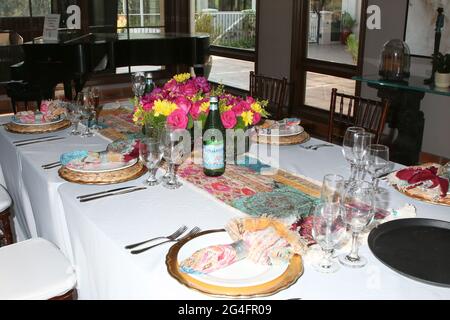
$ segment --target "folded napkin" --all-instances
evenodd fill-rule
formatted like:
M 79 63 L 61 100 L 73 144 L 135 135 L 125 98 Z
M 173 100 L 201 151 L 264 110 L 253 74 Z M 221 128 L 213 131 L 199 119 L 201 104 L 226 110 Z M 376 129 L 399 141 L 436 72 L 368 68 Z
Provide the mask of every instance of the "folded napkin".
M 137 158 L 140 154 L 133 152 L 130 154 L 122 154 L 117 152 L 111 151 L 95 152 L 84 150 L 79 150 L 61 154 L 60 161 L 63 166 L 67 166 L 71 167 L 82 168 L 86 165 L 98 165 L 106 163 L 126 163 Z
M 180 263 L 180 270 L 185 273 L 192 274 L 207 274 L 224 268 L 240 260 L 247 258 L 256 264 L 267 265 L 277 265 L 289 262 L 291 258 L 294 254 L 301 254 L 306 252 L 307 246 L 296 233 L 290 231 L 280 222 L 272 219 L 264 218 L 246 218 L 242 219 L 234 219 L 227 225 L 226 230 L 234 242 L 230 244 L 216 245 L 205 248 L 197 251 L 191 256 Z
M 449 180 L 445 178 L 438 176 L 439 168 L 433 166 L 424 168 L 420 167 L 412 167 L 401 170 L 396 173 L 396 177 L 402 181 L 407 182 L 402 186 L 408 189 L 412 189 L 417 187 L 422 186 L 428 189 L 433 189 L 439 187 L 441 197 L 446 197 L 449 189 Z

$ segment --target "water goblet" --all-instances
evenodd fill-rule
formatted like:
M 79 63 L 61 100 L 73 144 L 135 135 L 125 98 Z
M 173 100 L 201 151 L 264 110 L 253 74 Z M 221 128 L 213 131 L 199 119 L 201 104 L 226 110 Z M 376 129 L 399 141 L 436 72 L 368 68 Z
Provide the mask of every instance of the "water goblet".
M 176 140 L 179 138 L 175 128 L 167 124 L 163 131 L 162 136 L 162 143 L 164 147 L 164 158 L 168 163 L 168 177 L 164 181 L 163 186 L 169 189 L 177 189 L 181 187 L 182 183 L 178 181 L 175 170 L 176 164 L 182 159 L 182 154 L 180 149 L 181 145 L 179 141 Z
M 383 174 L 385 170 L 389 167 L 390 163 L 389 158 L 389 150 L 388 146 L 375 144 L 373 145 L 369 145 L 368 149 L 367 162 L 367 167 L 366 165 L 367 170 L 371 176 L 375 191 L 378 191 L 379 176 Z
M 339 260 L 342 265 L 353 268 L 362 268 L 367 264 L 367 260 L 358 253 L 359 248 L 358 239 L 359 235 L 371 222 L 374 216 L 374 204 L 375 200 L 373 186 L 372 184 L 366 181 L 354 180 L 347 188 L 343 201 L 344 211 L 342 216 L 344 221 L 349 227 L 352 233 L 352 248 L 350 253 L 339 256 Z
M 357 172 L 356 160 L 354 154 L 353 149 L 355 142 L 355 136 L 357 133 L 361 133 L 365 132 L 365 129 L 360 127 L 351 127 L 346 130 L 346 132 L 344 136 L 342 152 L 346 160 L 350 165 L 351 169 L 351 177 L 350 175 L 349 181 L 351 181 L 355 180 Z
M 156 178 L 156 173 L 163 156 L 163 147 L 161 143 L 160 139 L 156 139 L 148 137 L 144 137 L 140 142 L 139 149 L 140 160 L 146 165 L 150 175 L 148 179 L 143 183 L 149 186 L 154 186 L 159 185 L 161 181 Z
M 339 264 L 332 260 L 332 255 L 335 248 L 342 240 L 346 233 L 346 229 L 342 220 L 342 216 L 344 209 L 339 203 L 320 203 L 315 207 L 313 219 L 312 235 L 314 239 L 321 248 L 324 254 L 322 259 L 312 266 L 319 272 L 326 273 L 333 273 L 339 270 Z
M 362 174 L 364 173 L 364 169 L 366 161 L 367 154 L 368 152 L 368 148 L 375 136 L 374 134 L 367 132 L 359 132 L 354 135 L 353 153 L 356 165 L 357 173 L 357 179 L 362 180 Z
M 345 180 L 343 176 L 333 174 L 329 174 L 324 177 L 322 185 L 321 194 L 321 201 L 324 203 L 337 204 L 341 203 L 342 198 L 345 186 Z
M 91 137 L 95 134 L 91 131 L 90 127 L 90 123 L 94 113 L 92 105 L 90 99 L 90 93 L 91 92 L 87 91 L 85 92 L 79 92 L 77 96 L 77 103 L 80 107 L 82 117 L 81 118 L 82 122 L 84 119 L 86 129 L 85 130 L 81 135 L 83 137 Z
M 79 124 L 81 120 L 81 113 L 80 106 L 75 103 L 71 103 L 67 105 L 67 113 L 69 121 L 73 124 L 73 128 L 69 134 L 69 135 L 73 135 L 76 136 L 82 134 L 79 130 Z
M 100 114 L 103 109 L 103 105 L 100 104 L 100 93 L 99 88 L 95 87 L 90 90 L 90 97 L 91 105 L 92 105 L 95 112 L 95 123 L 92 127 L 92 129 L 96 130 L 100 130 L 101 128 L 99 125 L 99 118 Z

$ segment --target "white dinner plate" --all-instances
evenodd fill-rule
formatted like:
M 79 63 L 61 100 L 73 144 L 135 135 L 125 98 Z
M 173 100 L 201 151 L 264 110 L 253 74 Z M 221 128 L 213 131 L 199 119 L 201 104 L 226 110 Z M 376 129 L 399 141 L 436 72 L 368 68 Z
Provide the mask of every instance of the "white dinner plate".
M 286 129 L 279 130 L 277 135 L 274 134 L 274 129 L 272 129 L 270 134 L 266 132 L 269 129 L 259 130 L 258 134 L 259 136 L 276 137 L 274 136 L 281 137 L 286 137 L 298 135 L 304 132 L 305 131 L 303 127 L 299 125 L 294 125 L 296 126 L 291 126 Z
M 104 173 L 122 170 L 129 168 L 136 164 L 139 160 L 137 159 L 130 160 L 132 161 L 121 163 L 107 163 L 87 165 L 86 164 L 84 168 L 76 168 L 69 165 L 66 166 L 66 168 L 72 171 L 83 173 Z
M 58 120 L 50 121 L 52 122 L 34 123 L 23 123 L 18 120 L 14 115 L 11 119 L 12 122 L 17 125 L 28 126 L 40 126 L 56 124 L 65 120 L 65 117 L 61 116 L 63 117 L 60 116 Z
M 225 287 L 242 287 L 262 285 L 279 277 L 285 272 L 288 267 L 288 263 L 277 266 L 265 266 L 256 264 L 247 259 L 244 259 L 225 268 L 205 275 L 189 274 L 189 276 L 207 284 Z M 190 256 L 198 250 L 212 245 L 229 244 L 233 242 L 226 232 L 219 232 L 204 235 L 193 239 L 182 246 L 179 251 L 177 259 L 179 263 Z

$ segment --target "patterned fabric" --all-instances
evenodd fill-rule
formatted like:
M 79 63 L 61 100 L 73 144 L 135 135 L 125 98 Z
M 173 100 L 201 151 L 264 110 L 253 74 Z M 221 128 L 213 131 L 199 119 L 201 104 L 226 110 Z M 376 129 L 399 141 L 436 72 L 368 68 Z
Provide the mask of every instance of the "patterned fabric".
M 219 200 L 249 215 L 256 217 L 266 216 L 283 220 L 287 223 L 292 223 L 299 218 L 310 214 L 312 208 L 320 195 L 320 185 L 303 177 L 293 175 L 280 169 L 272 176 L 258 174 L 261 169 L 270 167 L 247 156 L 245 163 L 241 165 L 227 165 L 224 176 L 213 178 L 203 175 L 203 168 L 189 160 L 182 164 L 178 170 L 179 176 L 200 189 L 207 192 Z
M 126 139 L 133 138 L 139 135 L 142 130 L 140 126 L 134 124 L 133 119 L 133 114 L 131 110 L 124 108 L 119 108 L 112 110 L 103 110 L 100 115 L 99 120 L 99 124 L 103 129 L 100 130 L 100 133 L 107 138 L 113 141 L 120 139 Z

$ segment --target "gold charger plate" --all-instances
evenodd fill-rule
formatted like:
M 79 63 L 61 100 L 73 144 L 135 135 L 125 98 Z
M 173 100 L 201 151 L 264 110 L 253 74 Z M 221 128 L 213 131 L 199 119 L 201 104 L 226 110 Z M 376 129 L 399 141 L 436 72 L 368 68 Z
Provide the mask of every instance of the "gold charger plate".
M 208 284 L 179 271 L 178 254 L 183 245 L 191 240 L 204 235 L 212 233 L 225 232 L 225 230 L 212 230 L 205 231 L 190 237 L 177 243 L 171 247 L 166 257 L 166 264 L 169 274 L 181 284 L 190 289 L 212 296 L 222 298 L 237 298 L 244 299 L 271 296 L 292 286 L 303 274 L 304 269 L 301 256 L 297 255 L 293 256 L 285 272 L 275 279 L 266 283 L 260 285 L 243 287 L 225 287 Z
M 301 144 L 305 143 L 310 140 L 310 135 L 305 131 L 302 133 L 297 135 L 291 136 L 281 137 L 277 137 L 263 136 L 253 135 L 251 138 L 252 142 L 254 142 L 260 144 L 281 145 L 279 146 L 288 145 L 294 145 Z
M 439 201 L 432 200 L 430 197 L 428 197 L 420 191 L 421 190 L 416 188 L 407 190 L 403 190 L 396 185 L 398 184 L 392 184 L 393 187 L 399 192 L 409 197 L 426 203 L 443 206 L 450 206 L 450 195 L 448 195 L 444 198 L 440 198 Z M 425 168 L 433 166 L 440 168 L 442 166 L 441 165 L 433 163 L 427 163 L 414 167 L 421 167 Z M 398 171 L 394 172 L 397 173 Z
M 26 134 L 37 134 L 54 132 L 58 131 L 63 130 L 70 127 L 72 122 L 66 119 L 56 123 L 45 125 L 29 125 L 31 126 L 23 125 L 19 125 L 11 122 L 4 125 L 4 128 L 8 131 L 13 133 Z
M 94 185 L 103 185 L 116 184 L 125 182 L 139 178 L 147 172 L 147 168 L 139 161 L 134 165 L 125 169 L 106 172 L 94 173 L 96 172 L 90 173 L 78 172 L 71 170 L 64 166 L 60 168 L 58 172 L 60 177 L 65 180 L 71 182 L 79 184 Z

